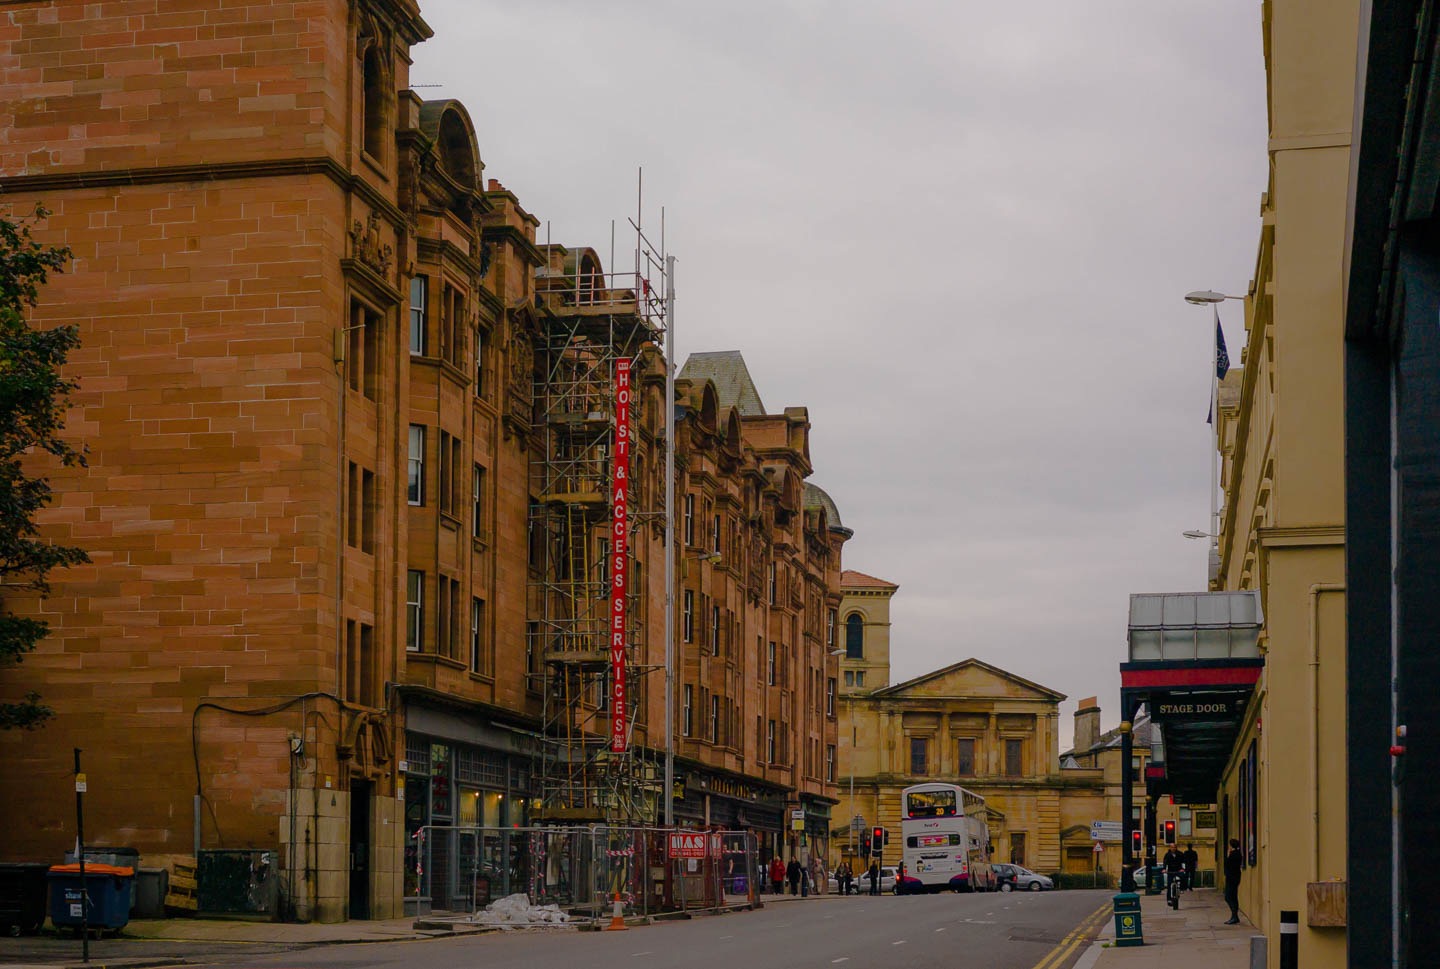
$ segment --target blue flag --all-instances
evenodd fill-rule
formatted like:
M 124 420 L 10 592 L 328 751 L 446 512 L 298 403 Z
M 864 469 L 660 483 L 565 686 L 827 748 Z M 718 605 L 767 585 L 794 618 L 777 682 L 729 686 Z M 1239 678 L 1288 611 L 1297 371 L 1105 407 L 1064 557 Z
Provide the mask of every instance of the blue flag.
M 1215 361 L 1216 365 L 1216 379 L 1220 380 L 1224 378 L 1230 366 L 1230 360 L 1226 346 L 1225 340 L 1218 316 L 1218 310 L 1215 314 L 1216 332 Z

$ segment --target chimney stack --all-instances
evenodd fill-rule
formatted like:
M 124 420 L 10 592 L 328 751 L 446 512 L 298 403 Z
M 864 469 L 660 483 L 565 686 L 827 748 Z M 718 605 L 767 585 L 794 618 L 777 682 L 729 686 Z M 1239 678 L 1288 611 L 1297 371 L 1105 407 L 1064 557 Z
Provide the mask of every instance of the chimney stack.
M 1100 735 L 1100 709 L 1097 696 L 1080 700 L 1074 718 L 1074 732 L 1073 741 L 1074 751 L 1078 754 L 1089 750 L 1098 742 Z

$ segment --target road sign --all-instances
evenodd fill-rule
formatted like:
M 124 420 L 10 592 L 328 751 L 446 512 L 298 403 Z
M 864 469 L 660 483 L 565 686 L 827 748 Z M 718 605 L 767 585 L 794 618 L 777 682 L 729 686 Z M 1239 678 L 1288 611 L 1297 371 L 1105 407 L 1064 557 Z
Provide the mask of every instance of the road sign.
M 852 832 L 857 834 L 863 830 L 865 826 L 865 820 L 862 816 L 857 814 L 852 817 L 850 824 L 850 828 Z
M 1099 854 L 1104 851 L 1104 845 L 1100 841 L 1096 841 L 1093 847 L 1094 853 Z
M 1118 821 L 1110 821 L 1096 820 L 1091 822 L 1090 829 L 1090 838 L 1095 841 L 1123 841 L 1123 823 Z

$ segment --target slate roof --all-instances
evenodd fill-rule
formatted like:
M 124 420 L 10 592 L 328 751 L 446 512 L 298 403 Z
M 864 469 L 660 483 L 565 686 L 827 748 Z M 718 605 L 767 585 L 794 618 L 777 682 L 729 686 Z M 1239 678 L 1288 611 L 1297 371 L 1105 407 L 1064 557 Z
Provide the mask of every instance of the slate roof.
M 766 416 L 766 411 L 740 351 L 732 350 L 692 353 L 687 359 L 679 374 L 680 379 L 701 380 L 708 379 L 715 385 L 719 407 L 723 410 L 734 408 L 743 416 Z
M 803 495 L 803 504 L 806 509 L 820 508 L 824 510 L 831 528 L 845 529 L 838 508 L 833 500 L 824 490 L 813 484 L 807 482 L 804 486 Z

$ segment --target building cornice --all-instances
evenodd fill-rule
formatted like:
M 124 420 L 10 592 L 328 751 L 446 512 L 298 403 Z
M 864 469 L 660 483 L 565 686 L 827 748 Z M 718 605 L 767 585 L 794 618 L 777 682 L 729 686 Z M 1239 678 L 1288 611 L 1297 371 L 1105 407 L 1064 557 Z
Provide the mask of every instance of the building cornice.
M 1343 525 L 1318 525 L 1312 526 L 1277 527 L 1263 527 L 1257 530 L 1259 543 L 1262 547 L 1269 548 L 1316 547 L 1343 547 L 1345 540 L 1345 529 Z

